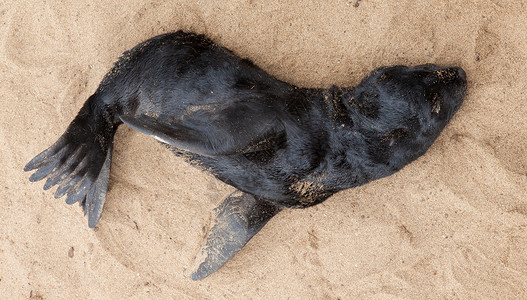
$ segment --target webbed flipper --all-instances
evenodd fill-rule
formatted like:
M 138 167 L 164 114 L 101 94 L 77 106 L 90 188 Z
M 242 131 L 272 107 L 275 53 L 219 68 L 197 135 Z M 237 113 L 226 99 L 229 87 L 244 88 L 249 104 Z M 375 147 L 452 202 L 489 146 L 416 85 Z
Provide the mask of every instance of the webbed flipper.
M 204 278 L 216 271 L 237 254 L 258 231 L 274 216 L 281 210 L 281 208 L 265 200 L 259 199 L 249 194 L 240 191 L 236 191 L 224 200 L 222 204 L 214 210 L 215 219 L 213 219 L 212 224 L 205 241 L 204 245 L 196 256 L 194 262 L 193 267 L 189 270 L 187 275 L 194 280 L 199 280 Z
M 83 106 L 77 116 L 70 124 L 62 136 L 51 146 L 36 156 L 24 167 L 25 171 L 37 170 L 30 176 L 30 181 L 34 182 L 47 178 L 44 187 L 45 191 L 53 186 L 58 185 L 54 198 L 59 198 L 67 194 L 66 203 L 71 204 L 79 202 L 88 218 L 88 226 L 94 228 L 101 216 L 105 199 L 109 179 L 114 137 L 118 125 L 111 122 L 105 113 L 96 109 L 103 107 L 97 103 L 101 100 L 95 93 Z

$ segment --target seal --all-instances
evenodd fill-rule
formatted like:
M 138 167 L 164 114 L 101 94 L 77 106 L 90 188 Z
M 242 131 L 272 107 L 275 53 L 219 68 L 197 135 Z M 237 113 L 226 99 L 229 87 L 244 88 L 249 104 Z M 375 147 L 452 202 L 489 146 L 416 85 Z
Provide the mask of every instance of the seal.
M 43 189 L 59 184 L 54 198 L 66 197 L 67 204 L 79 202 L 88 218 L 88 225 L 93 228 L 101 217 L 109 179 L 114 133 L 123 123 L 164 143 L 176 154 L 184 157 L 192 164 L 201 166 L 219 179 L 237 189 L 214 210 L 214 219 L 189 275 L 194 280 L 202 279 L 217 270 L 234 256 L 272 217 L 285 208 L 304 208 L 320 203 L 336 192 L 361 185 L 392 174 L 425 153 L 461 105 L 466 89 L 466 77 L 462 68 L 425 65 L 413 67 L 395 66 L 376 69 L 355 88 L 333 87 L 326 89 L 300 88 L 276 79 L 246 59 L 242 59 L 203 36 L 179 31 L 149 39 L 123 54 L 103 80 L 93 95 L 89 97 L 63 135 L 50 147 L 31 160 L 25 167 L 24 171 L 37 170 L 30 178 L 32 182 L 47 178 Z

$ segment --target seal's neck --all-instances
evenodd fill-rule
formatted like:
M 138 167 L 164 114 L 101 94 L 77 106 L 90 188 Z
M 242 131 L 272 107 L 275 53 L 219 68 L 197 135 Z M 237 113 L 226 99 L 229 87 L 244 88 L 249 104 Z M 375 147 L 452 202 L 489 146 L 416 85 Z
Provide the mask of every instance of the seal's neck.
M 333 86 L 327 89 L 317 89 L 316 95 L 324 105 L 327 110 L 329 115 L 340 126 L 348 126 L 353 124 L 350 118 L 350 102 L 352 98 L 353 94 L 353 88 L 349 88 Z

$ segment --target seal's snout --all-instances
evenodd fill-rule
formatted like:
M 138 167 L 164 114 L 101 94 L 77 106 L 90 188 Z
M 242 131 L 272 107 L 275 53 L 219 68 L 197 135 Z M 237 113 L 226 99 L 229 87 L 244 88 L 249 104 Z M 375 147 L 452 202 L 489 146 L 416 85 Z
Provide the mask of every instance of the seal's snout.
M 453 70 L 454 68 L 457 72 L 458 77 L 464 81 L 466 82 L 466 74 L 464 70 L 462 68 L 458 67 L 454 67 Z
M 438 84 L 442 89 L 445 96 L 445 100 L 449 101 L 451 105 L 451 115 L 457 111 L 461 105 L 463 101 L 465 95 L 467 82 L 466 77 L 466 73 L 462 68 L 458 67 L 449 67 L 442 70 L 437 71 L 438 77 Z
M 438 83 L 443 84 L 447 84 L 451 83 L 456 84 L 462 87 L 466 85 L 466 74 L 464 70 L 462 68 L 458 67 L 446 67 L 448 68 L 441 69 L 435 72 L 438 78 Z
M 458 67 L 442 67 L 429 64 L 427 65 L 416 66 L 414 70 L 418 77 L 422 78 L 425 83 L 429 85 L 445 85 L 453 83 L 462 84 L 466 84 L 466 73 L 462 68 Z
M 456 67 L 452 69 L 455 69 L 457 72 L 457 86 L 453 89 L 455 89 L 453 98 L 454 97 L 455 99 L 454 112 L 458 110 L 462 103 L 466 92 L 467 84 L 466 74 L 464 70 L 460 67 Z
M 412 86 L 417 91 L 421 91 L 424 95 L 422 104 L 425 111 L 429 112 L 433 118 L 443 122 L 448 122 L 461 106 L 464 98 L 467 84 L 466 75 L 465 71 L 461 67 L 447 66 L 439 66 L 431 64 L 428 64 L 406 69 L 407 76 L 401 76 L 404 80 L 400 84 Z
M 462 103 L 464 96 L 467 84 L 465 71 L 459 67 L 443 67 L 430 64 L 415 67 L 414 72 L 421 81 L 425 88 L 432 97 L 429 97 L 434 111 L 439 111 L 439 102 L 435 101 L 440 94 L 441 104 L 448 112 L 450 117 L 458 110 Z

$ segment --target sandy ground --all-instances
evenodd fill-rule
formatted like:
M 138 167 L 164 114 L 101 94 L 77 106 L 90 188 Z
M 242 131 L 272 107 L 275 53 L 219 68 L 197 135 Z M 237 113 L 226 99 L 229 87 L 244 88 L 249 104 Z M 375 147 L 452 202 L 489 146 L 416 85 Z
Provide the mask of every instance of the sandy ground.
M 3 168 L 0 178 L 0 298 L 7 299 L 146 299 L 245 299 L 249 298 L 318 299 L 436 299 L 527 298 L 527 16 L 527 4 L 524 0 L 504 1 L 369 0 L 357 1 L 279 1 L 275 4 L 260 0 L 210 1 L 3 1 L 0 5 L 0 164 Z M 101 221 L 95 230 L 89 229 L 80 209 L 53 198 L 53 191 L 42 191 L 42 182 L 31 184 L 22 169 L 26 162 L 57 139 L 121 53 L 151 36 L 180 29 L 204 34 L 243 57 L 248 58 L 278 78 L 303 87 L 328 87 L 332 84 L 354 86 L 374 68 L 394 64 L 415 65 L 425 63 L 463 66 L 469 77 L 468 95 L 462 108 L 427 154 L 395 175 L 334 196 L 322 204 L 306 210 L 290 210 L 280 213 L 224 268 L 203 281 L 194 282 L 183 276 L 202 240 L 212 209 L 234 189 L 191 167 L 150 138 L 123 126 L 118 132 L 107 201 Z

